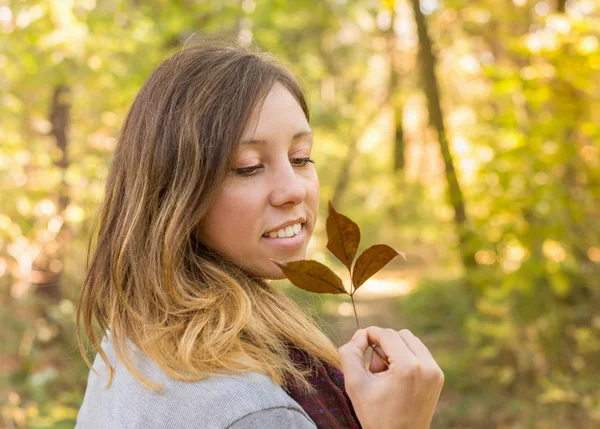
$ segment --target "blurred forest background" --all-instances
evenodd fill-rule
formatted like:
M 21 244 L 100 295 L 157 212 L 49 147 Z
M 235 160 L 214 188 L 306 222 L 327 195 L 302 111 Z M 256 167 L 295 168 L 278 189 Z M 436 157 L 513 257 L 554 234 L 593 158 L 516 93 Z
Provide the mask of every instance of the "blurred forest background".
M 407 253 L 408 261 L 395 261 L 361 288 L 356 297 L 361 328 L 374 324 L 395 329 L 410 328 L 429 347 L 447 376 L 432 428 L 600 428 L 600 0 L 63 0 L 0 0 L 0 310 L 1 426 L 8 428 L 73 428 L 89 372 L 79 355 L 75 338 L 74 303 L 84 277 L 87 240 L 123 118 L 139 88 L 154 67 L 185 44 L 211 36 L 228 35 L 273 53 L 291 67 L 307 92 L 316 139 L 314 155 L 322 184 L 321 218 L 308 257 L 325 262 L 347 276 L 325 249 L 324 227 L 328 200 L 360 225 L 363 238 L 359 251 L 374 243 L 386 243 Z M 313 295 L 279 282 L 341 345 L 357 329 L 348 297 Z

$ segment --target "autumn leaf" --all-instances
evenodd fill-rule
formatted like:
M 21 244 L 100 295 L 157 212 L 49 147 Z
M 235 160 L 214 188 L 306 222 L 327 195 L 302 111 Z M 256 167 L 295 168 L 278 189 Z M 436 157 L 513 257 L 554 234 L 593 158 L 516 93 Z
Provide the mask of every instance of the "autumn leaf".
M 341 278 L 325 265 L 313 260 L 307 260 L 287 262 L 281 262 L 271 259 L 275 264 L 279 266 L 291 283 L 300 288 L 309 292 L 339 294 L 343 293 L 348 294 L 343 285 Z
M 358 258 L 354 266 L 352 276 L 352 283 L 354 287 L 353 293 L 367 280 L 381 269 L 396 256 L 401 255 L 405 258 L 404 254 L 398 252 L 389 246 L 382 244 L 374 245 L 365 250 Z
M 347 292 L 340 277 L 326 266 L 316 261 L 308 260 L 285 262 L 281 262 L 271 259 L 283 272 L 291 283 L 304 290 L 316 293 L 346 294 L 350 296 L 358 330 L 359 326 L 353 295 L 361 285 L 381 269 L 396 256 L 401 255 L 406 259 L 404 254 L 395 250 L 389 246 L 382 244 L 372 246 L 363 252 L 352 267 L 360 241 L 360 230 L 357 224 L 347 217 L 335 211 L 333 205 L 329 201 L 329 215 L 326 222 L 326 229 L 328 240 L 326 247 L 348 268 L 354 290 Z M 389 363 L 382 349 L 377 344 L 370 344 L 374 352 L 378 354 L 388 367 Z
M 350 271 L 360 242 L 360 231 L 358 225 L 347 217 L 335 211 L 331 202 L 329 202 L 329 215 L 326 222 L 326 229 L 328 238 L 327 249 L 331 251 L 337 259 L 341 261 Z

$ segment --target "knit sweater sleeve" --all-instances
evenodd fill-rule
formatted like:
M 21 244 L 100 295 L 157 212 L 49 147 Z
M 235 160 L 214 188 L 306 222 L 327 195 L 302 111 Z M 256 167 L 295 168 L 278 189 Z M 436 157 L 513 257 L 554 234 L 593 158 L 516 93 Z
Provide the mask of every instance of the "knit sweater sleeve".
M 257 428 L 266 429 L 316 429 L 316 425 L 301 413 L 293 408 L 279 407 L 275 407 L 251 413 L 239 419 L 227 428 L 230 429 L 253 429 Z

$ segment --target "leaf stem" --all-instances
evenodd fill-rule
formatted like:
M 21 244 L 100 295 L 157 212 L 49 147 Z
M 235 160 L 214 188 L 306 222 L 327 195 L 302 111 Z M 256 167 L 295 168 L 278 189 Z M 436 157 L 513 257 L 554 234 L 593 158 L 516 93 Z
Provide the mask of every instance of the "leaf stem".
M 388 366 L 389 369 L 389 363 L 381 347 L 375 344 L 369 344 L 369 345 L 376 354 L 380 356 L 387 368 Z M 355 290 L 349 294 L 351 299 L 355 316 L 357 328 L 357 330 L 360 329 L 358 320 L 357 313 L 353 297 Z M 352 289 L 352 284 L 351 286 L 351 291 Z
M 351 299 L 354 312 L 355 318 L 356 320 L 357 330 L 360 329 L 357 314 L 355 304 L 353 298 L 353 294 L 350 294 Z

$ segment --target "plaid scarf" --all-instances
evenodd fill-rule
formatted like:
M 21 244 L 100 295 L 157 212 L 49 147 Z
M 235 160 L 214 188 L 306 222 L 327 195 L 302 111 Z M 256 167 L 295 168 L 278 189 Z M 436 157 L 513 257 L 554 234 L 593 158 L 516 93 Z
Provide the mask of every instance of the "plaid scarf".
M 362 429 L 349 398 L 344 387 L 344 377 L 342 371 L 337 367 L 324 363 L 319 366 L 316 372 L 312 372 L 308 380 L 316 389 L 316 394 L 305 394 L 292 382 L 288 382 L 285 387 L 286 393 L 298 403 L 311 418 L 319 429 Z M 294 362 L 307 367 L 309 363 L 306 353 L 293 347 L 290 352 Z

